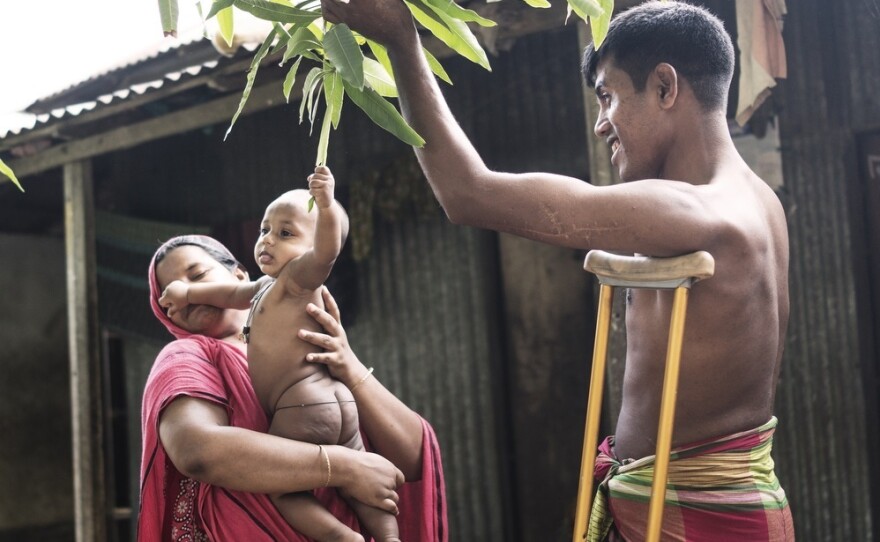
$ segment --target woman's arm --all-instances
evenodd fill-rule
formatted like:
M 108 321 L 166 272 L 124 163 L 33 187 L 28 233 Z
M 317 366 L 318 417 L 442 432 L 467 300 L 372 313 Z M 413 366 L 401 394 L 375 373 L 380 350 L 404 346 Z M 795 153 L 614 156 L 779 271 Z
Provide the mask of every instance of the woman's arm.
M 312 304 L 308 304 L 307 311 L 325 330 L 324 334 L 301 329 L 298 337 L 326 350 L 322 352 L 307 355 L 307 361 L 325 364 L 333 376 L 344 383 L 352 392 L 357 402 L 360 423 L 375 450 L 390 460 L 401 470 L 408 481 L 419 480 L 422 470 L 422 419 L 380 383 L 369 371 L 350 348 L 345 331 L 341 324 L 338 306 L 325 286 L 322 293 L 326 311 Z
M 323 456 L 317 445 L 282 438 L 229 425 L 227 414 L 222 406 L 197 398 L 181 396 L 164 408 L 159 423 L 159 434 L 161 442 L 173 464 L 185 475 L 202 482 L 234 490 L 272 494 L 311 490 L 326 485 L 328 472 L 326 460 L 331 464 L 331 486 L 343 488 L 360 501 L 397 514 L 397 489 L 403 482 L 403 474 L 389 461 L 377 454 L 358 452 L 342 446 L 325 446 L 327 457 Z

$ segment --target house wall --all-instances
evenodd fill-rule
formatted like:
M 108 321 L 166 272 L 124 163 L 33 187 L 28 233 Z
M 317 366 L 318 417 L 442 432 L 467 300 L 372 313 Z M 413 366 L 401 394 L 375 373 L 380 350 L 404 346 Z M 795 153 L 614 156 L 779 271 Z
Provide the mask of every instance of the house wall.
M 0 333 L 0 344 L 5 345 L 0 360 L 0 436 L 0 541 L 69 540 L 73 537 L 73 489 L 71 447 L 69 374 L 67 355 L 67 328 L 64 241 L 56 237 L 0 233 Z
M 786 207 L 791 237 L 791 320 L 777 403 L 780 425 L 776 455 L 777 468 L 789 494 L 799 539 L 814 541 L 871 540 L 877 533 L 877 495 L 871 496 L 871 486 L 877 485 L 877 383 L 864 380 L 864 366 L 877 363 L 876 353 L 870 351 L 860 333 L 868 317 L 858 307 L 867 297 L 859 283 L 865 264 L 864 251 L 880 249 L 861 244 L 862 209 L 852 185 L 857 182 L 856 137 L 861 131 L 880 128 L 880 101 L 876 98 L 880 82 L 880 40 L 880 8 L 873 2 L 849 1 L 830 4 L 816 0 L 788 2 L 789 13 L 784 28 L 789 77 L 779 87 L 779 119 L 785 183 L 781 196 Z

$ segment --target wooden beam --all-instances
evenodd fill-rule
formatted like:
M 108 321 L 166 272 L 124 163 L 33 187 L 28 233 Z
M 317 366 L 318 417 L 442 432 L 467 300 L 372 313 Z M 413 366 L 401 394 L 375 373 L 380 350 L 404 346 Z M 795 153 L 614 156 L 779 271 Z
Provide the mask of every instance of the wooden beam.
M 109 533 L 105 483 L 102 397 L 103 393 L 98 330 L 93 188 L 91 161 L 68 162 L 63 169 L 64 199 L 69 352 L 70 370 L 75 529 L 77 542 L 105 542 Z
M 234 94 L 217 100 L 128 126 L 124 126 L 93 136 L 52 147 L 36 155 L 11 161 L 9 165 L 19 178 L 41 172 L 67 163 L 133 147 L 140 144 L 185 132 L 231 119 L 240 100 L 240 95 Z M 284 103 L 280 82 L 274 82 L 252 90 L 245 112 L 251 113 Z

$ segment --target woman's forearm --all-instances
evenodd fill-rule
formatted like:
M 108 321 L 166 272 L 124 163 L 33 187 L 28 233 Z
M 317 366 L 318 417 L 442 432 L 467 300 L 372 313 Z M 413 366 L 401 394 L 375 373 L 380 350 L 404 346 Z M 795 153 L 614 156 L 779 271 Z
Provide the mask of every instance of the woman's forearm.
M 370 376 L 357 385 L 353 391 L 357 403 L 361 427 L 366 433 L 375 451 L 393 462 L 403 473 L 407 481 L 420 479 L 422 469 L 422 446 L 423 432 L 421 418 L 381 384 L 376 378 Z

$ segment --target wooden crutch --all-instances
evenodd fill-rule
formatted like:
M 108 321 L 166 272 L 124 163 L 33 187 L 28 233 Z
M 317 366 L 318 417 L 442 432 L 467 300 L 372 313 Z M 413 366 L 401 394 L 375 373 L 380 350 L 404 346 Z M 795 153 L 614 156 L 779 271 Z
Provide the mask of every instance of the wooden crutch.
M 647 542 L 659 542 L 666 486 L 685 320 L 689 288 L 698 281 L 714 275 L 714 258 L 708 253 L 703 251 L 672 258 L 660 258 L 620 256 L 593 249 L 586 255 L 584 269 L 595 274 L 600 282 L 599 304 L 585 427 L 573 542 L 582 542 L 587 537 L 589 514 L 593 493 L 593 477 L 605 372 L 613 288 L 619 287 L 675 290 L 670 327 L 657 437 L 655 468 L 649 508 Z

